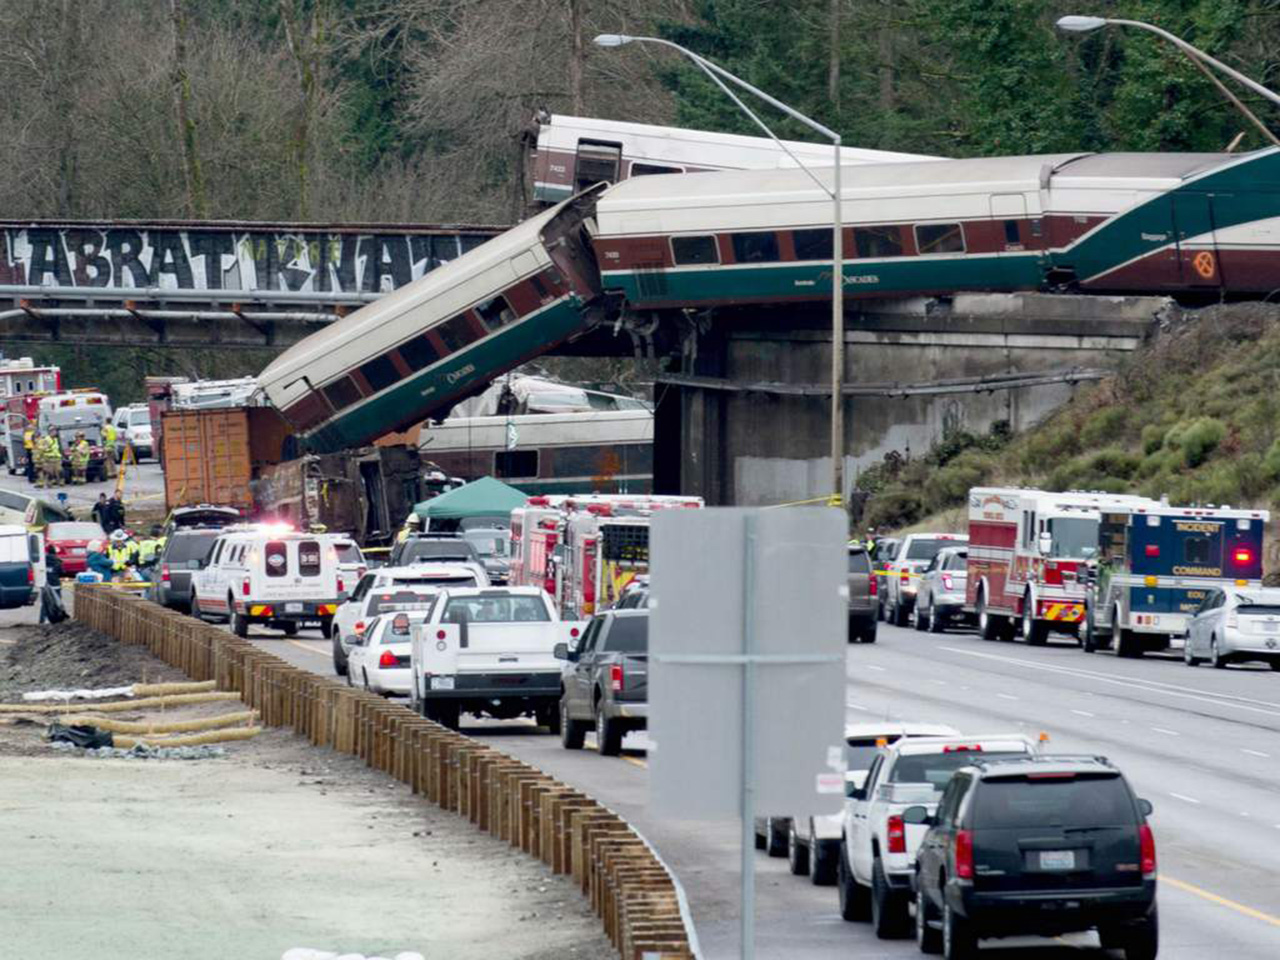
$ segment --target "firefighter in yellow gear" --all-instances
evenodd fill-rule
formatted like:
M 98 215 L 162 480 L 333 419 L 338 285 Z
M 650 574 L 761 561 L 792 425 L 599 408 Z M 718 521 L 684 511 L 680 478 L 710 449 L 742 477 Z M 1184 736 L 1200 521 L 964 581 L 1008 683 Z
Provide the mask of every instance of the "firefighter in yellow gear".
M 115 530 L 110 537 L 110 547 L 108 552 L 113 572 L 118 575 L 123 574 L 135 561 L 137 553 L 137 545 L 132 542 L 126 532 L 122 530 Z
M 412 536 L 421 532 L 422 528 L 422 518 L 414 512 L 408 515 L 402 528 L 397 535 L 397 543 L 402 543 L 408 540 Z
M 116 450 L 117 432 L 114 424 L 108 421 L 103 426 L 104 462 L 105 478 L 115 478 L 117 472 Z
M 84 431 L 76 433 L 76 438 L 69 452 L 69 457 L 71 464 L 74 484 L 83 484 L 87 482 L 87 471 L 91 456 L 91 447 L 85 436 Z
M 61 448 L 55 432 L 51 430 L 47 434 L 36 441 L 36 452 L 41 478 L 40 484 L 42 488 L 61 485 L 63 464 Z
M 23 446 L 26 458 L 24 468 L 28 482 L 34 483 L 36 478 L 35 444 L 36 438 L 36 432 L 33 426 L 28 424 L 23 434 Z

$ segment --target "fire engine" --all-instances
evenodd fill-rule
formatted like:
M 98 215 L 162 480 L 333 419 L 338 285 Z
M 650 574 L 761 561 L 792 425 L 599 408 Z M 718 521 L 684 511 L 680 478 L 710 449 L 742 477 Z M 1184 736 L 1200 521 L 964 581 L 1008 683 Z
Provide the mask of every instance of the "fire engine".
M 1118 656 L 1133 657 L 1169 647 L 1173 638 L 1185 636 L 1189 622 L 1215 587 L 1261 587 L 1263 539 L 1270 512 L 1262 510 L 1233 510 L 1229 507 L 1175 508 L 1163 503 L 1126 511 L 1103 508 L 1096 557 L 1089 565 L 1084 650 L 1089 653 L 1115 645 Z
M 1130 511 L 1159 504 L 1143 497 L 1095 492 L 1053 492 L 1014 488 L 974 488 L 969 493 L 969 546 L 967 566 L 966 610 L 976 614 L 981 635 L 986 640 L 1011 639 L 1019 625 L 1022 638 L 1031 645 L 1045 644 L 1051 631 L 1075 635 L 1085 616 L 1086 562 L 1097 553 L 1101 510 Z

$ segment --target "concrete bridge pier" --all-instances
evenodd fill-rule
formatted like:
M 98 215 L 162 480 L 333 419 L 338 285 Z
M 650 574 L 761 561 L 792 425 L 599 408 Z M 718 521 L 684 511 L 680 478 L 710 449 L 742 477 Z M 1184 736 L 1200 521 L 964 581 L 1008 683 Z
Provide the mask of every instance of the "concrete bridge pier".
M 1016 433 L 1029 428 L 1074 396 L 1081 384 L 1101 379 L 1141 343 L 1173 302 L 1160 297 L 1109 297 L 1036 294 L 982 294 L 890 301 L 851 301 L 846 321 L 845 454 L 847 484 L 851 491 L 859 473 L 892 453 L 922 455 L 952 428 L 981 434 L 1002 420 Z M 663 375 L 656 386 L 655 490 L 701 495 L 714 505 L 763 505 L 799 501 L 830 494 L 830 314 L 821 304 L 792 307 L 742 308 L 706 317 L 683 347 L 679 371 Z

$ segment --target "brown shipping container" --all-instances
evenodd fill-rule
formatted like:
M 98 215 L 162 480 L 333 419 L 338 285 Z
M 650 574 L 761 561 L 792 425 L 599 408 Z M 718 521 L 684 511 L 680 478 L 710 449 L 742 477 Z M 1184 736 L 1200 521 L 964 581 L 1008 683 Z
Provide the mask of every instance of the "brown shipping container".
M 236 506 L 249 511 L 253 506 L 251 482 L 258 466 L 279 462 L 289 428 L 273 409 L 257 407 L 164 411 L 162 435 L 167 508 L 205 503 Z

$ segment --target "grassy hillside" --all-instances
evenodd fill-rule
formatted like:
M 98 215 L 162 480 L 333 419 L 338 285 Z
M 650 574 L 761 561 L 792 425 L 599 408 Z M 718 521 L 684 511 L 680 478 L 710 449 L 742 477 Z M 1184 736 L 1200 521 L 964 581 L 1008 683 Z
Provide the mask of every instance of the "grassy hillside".
M 1074 400 L 1035 428 L 1014 438 L 1001 431 L 983 437 L 958 432 L 918 459 L 886 463 L 863 473 L 858 486 L 869 494 L 862 524 L 880 529 L 907 527 L 927 517 L 944 520 L 962 503 L 968 488 L 988 482 L 1058 490 L 1087 489 L 1169 496 L 1174 503 L 1208 503 L 1280 509 L 1280 304 L 1236 304 L 1175 313 L 1145 347 L 1128 358 L 1115 376 L 1079 392 Z

